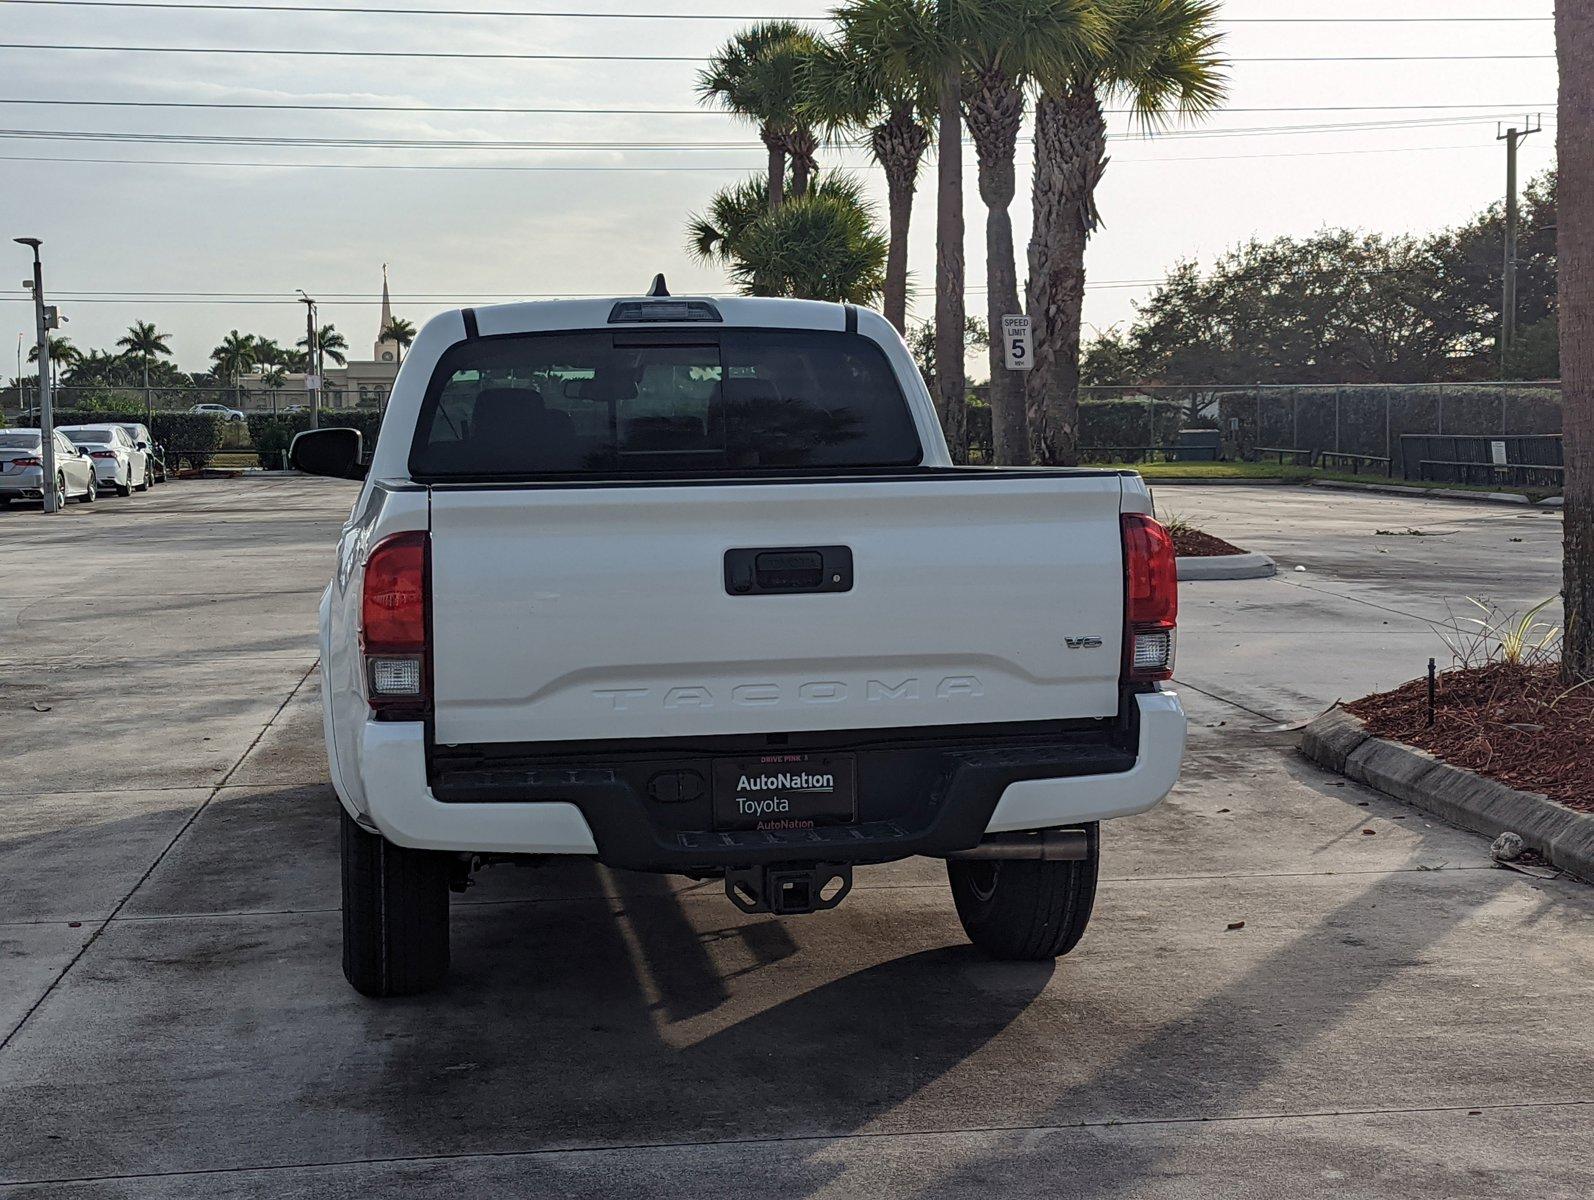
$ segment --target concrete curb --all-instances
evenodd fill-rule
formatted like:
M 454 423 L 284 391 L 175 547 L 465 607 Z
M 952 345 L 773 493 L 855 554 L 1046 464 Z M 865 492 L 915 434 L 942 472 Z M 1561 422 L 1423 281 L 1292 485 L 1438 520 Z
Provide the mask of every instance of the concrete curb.
M 1314 487 L 1371 493 L 1388 494 L 1419 498 L 1437 498 L 1487 503 L 1500 503 L 1531 506 L 1535 503 L 1526 496 L 1517 493 L 1479 492 L 1445 488 L 1441 489 L 1420 488 L 1391 484 L 1365 484 L 1335 480 L 1310 480 L 1309 485 Z
M 1544 856 L 1553 865 L 1585 881 L 1594 882 L 1594 815 L 1572 810 L 1542 795 L 1515 790 L 1501 783 L 1445 763 L 1422 750 L 1369 735 L 1363 721 L 1338 707 L 1312 721 L 1303 732 L 1299 750 L 1318 764 L 1462 827 L 1492 838 L 1507 830 L 1520 834 L 1526 845 Z
M 1196 557 L 1178 557 L 1177 562 L 1177 576 L 1180 581 L 1205 581 L 1250 579 L 1271 577 L 1277 573 L 1276 563 L 1267 555 L 1254 552 L 1245 552 L 1240 554 Z

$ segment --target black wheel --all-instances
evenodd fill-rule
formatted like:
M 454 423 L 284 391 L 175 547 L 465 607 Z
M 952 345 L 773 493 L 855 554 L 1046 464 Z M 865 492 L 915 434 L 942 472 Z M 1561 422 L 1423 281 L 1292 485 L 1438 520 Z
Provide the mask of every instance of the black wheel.
M 123 497 L 131 496 L 132 488 L 131 482 L 124 484 L 120 482 L 114 482 L 114 487 L 118 496 Z
M 449 880 L 450 854 L 399 847 L 358 825 L 340 806 L 342 871 L 343 971 L 350 984 L 360 993 L 374 997 L 410 995 L 429 990 L 445 978 L 449 965 Z
M 95 481 L 91 475 L 83 495 L 79 497 L 80 504 L 92 504 L 97 497 L 97 489 Z
M 142 483 L 135 486 L 134 490 L 143 492 L 149 490 L 153 482 L 153 477 L 152 470 L 147 461 Z
M 55 494 L 58 508 L 64 508 L 67 503 L 69 498 L 66 486 L 66 482 L 64 474 L 57 476 Z
M 1087 856 L 1084 860 L 1055 862 L 1019 860 L 948 860 L 949 878 L 959 918 L 971 942 L 993 957 L 1006 960 L 1047 960 L 1069 953 L 1084 934 L 1092 912 L 1099 867 L 1099 830 L 1096 824 L 1087 825 Z

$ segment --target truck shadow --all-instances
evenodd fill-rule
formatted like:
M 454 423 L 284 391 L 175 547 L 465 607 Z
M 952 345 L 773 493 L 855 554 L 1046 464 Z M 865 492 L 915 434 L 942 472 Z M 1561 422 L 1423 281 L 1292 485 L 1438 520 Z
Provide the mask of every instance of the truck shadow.
M 666 878 L 611 872 L 583 863 L 563 865 L 545 882 L 563 896 L 589 891 L 592 898 L 526 905 L 485 904 L 456 907 L 455 975 L 440 995 L 407 1003 L 430 1013 L 427 1036 L 390 1041 L 381 1093 L 402 1098 L 384 1116 L 397 1143 L 410 1146 L 446 1145 L 457 1151 L 838 1134 L 857 1130 L 969 1059 L 1005 1030 L 1048 985 L 1053 964 L 994 964 L 966 946 L 923 949 L 878 961 L 878 946 L 865 943 L 855 953 L 863 964 L 792 995 L 807 975 L 837 966 L 832 948 L 824 965 L 788 966 L 804 942 L 845 911 L 802 918 L 799 930 L 773 921 L 719 922 L 721 898 L 692 900 Z M 373 1028 L 391 1029 L 395 1015 L 390 1004 L 370 1010 Z M 720 966 L 710 947 L 733 942 L 720 957 L 746 965 Z M 978 989 L 964 990 L 971 971 L 984 976 Z

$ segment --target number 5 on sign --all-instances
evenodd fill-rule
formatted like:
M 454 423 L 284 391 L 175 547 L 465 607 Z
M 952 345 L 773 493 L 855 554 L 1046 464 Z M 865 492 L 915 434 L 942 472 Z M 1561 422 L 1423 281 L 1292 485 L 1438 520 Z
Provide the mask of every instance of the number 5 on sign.
M 1031 319 L 1025 315 L 1005 315 L 1002 319 L 1001 333 L 1005 350 L 1006 366 L 1008 370 L 1027 371 L 1031 369 L 1033 353 Z

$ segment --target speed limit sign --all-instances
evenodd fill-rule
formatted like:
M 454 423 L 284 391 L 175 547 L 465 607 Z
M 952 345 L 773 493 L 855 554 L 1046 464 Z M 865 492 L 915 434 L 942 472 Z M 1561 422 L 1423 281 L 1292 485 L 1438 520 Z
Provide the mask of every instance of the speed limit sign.
M 1031 319 L 1025 315 L 1005 315 L 1002 319 L 1001 333 L 1005 352 L 1006 366 L 1008 370 L 1027 371 L 1031 369 L 1033 354 Z

